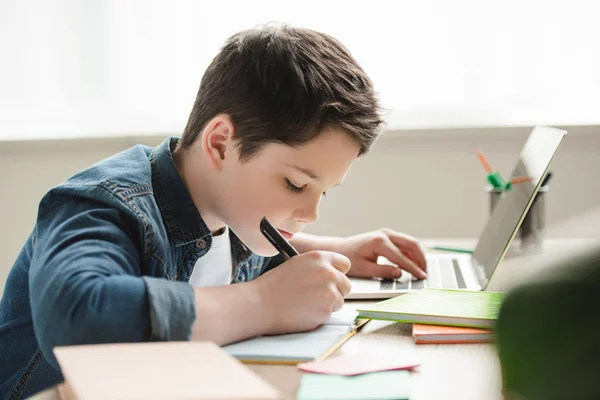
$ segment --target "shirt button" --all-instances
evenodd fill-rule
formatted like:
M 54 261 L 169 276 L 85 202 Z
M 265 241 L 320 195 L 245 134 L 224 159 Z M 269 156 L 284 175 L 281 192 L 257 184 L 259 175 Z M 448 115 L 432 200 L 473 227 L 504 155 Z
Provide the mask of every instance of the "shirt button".
M 196 241 L 196 247 L 202 249 L 204 249 L 206 246 L 206 241 L 202 239 L 200 239 Z

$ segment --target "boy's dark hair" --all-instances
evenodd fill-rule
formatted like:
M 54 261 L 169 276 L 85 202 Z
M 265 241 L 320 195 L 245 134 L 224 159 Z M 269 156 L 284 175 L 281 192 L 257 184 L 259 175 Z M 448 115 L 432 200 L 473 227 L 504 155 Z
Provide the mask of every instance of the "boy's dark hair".
M 191 146 L 211 119 L 221 113 L 229 115 L 236 130 L 235 140 L 239 150 L 241 161 L 247 161 L 267 143 L 276 142 L 293 146 L 305 143 L 318 136 L 325 128 L 332 127 L 344 129 L 360 146 L 359 156 L 369 150 L 379 133 L 379 128 L 383 122 L 379 105 L 370 79 L 342 44 L 328 35 L 306 29 L 280 25 L 257 28 L 240 32 L 229 38 L 222 49 L 209 66 L 202 79 L 195 103 L 179 145 L 184 148 Z

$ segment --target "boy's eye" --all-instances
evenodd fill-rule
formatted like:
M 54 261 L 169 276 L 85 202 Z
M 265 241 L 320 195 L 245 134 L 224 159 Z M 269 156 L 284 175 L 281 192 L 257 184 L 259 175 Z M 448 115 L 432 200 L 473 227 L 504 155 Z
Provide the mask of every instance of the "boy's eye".
M 296 193 L 302 193 L 304 190 L 306 186 L 307 185 L 305 185 L 301 187 L 294 185 L 290 180 L 286 178 L 285 181 L 287 188 Z M 322 192 L 322 196 L 326 197 L 327 195 L 327 191 Z
M 301 193 L 305 189 L 306 185 L 305 185 L 301 187 L 294 185 L 290 180 L 286 178 L 285 180 L 286 186 L 287 188 L 296 193 Z

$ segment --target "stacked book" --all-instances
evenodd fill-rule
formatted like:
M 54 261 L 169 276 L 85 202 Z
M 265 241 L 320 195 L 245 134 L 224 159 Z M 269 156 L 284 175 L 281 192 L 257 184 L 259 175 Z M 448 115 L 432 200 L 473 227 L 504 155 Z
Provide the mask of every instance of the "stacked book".
M 485 291 L 450 290 L 438 289 L 425 289 L 412 292 L 362 308 L 358 308 L 359 318 L 413 323 L 413 336 L 416 343 L 475 343 L 490 342 L 494 340 L 494 328 L 505 293 Z

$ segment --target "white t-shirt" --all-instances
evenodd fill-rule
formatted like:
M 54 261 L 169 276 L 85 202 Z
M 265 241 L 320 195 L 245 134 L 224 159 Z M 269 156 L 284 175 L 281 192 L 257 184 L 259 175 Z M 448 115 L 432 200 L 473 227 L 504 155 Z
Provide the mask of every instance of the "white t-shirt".
M 197 260 L 189 280 L 190 284 L 197 287 L 213 287 L 231 284 L 232 266 L 231 249 L 228 227 L 220 235 L 212 237 L 212 245 L 208 252 Z

